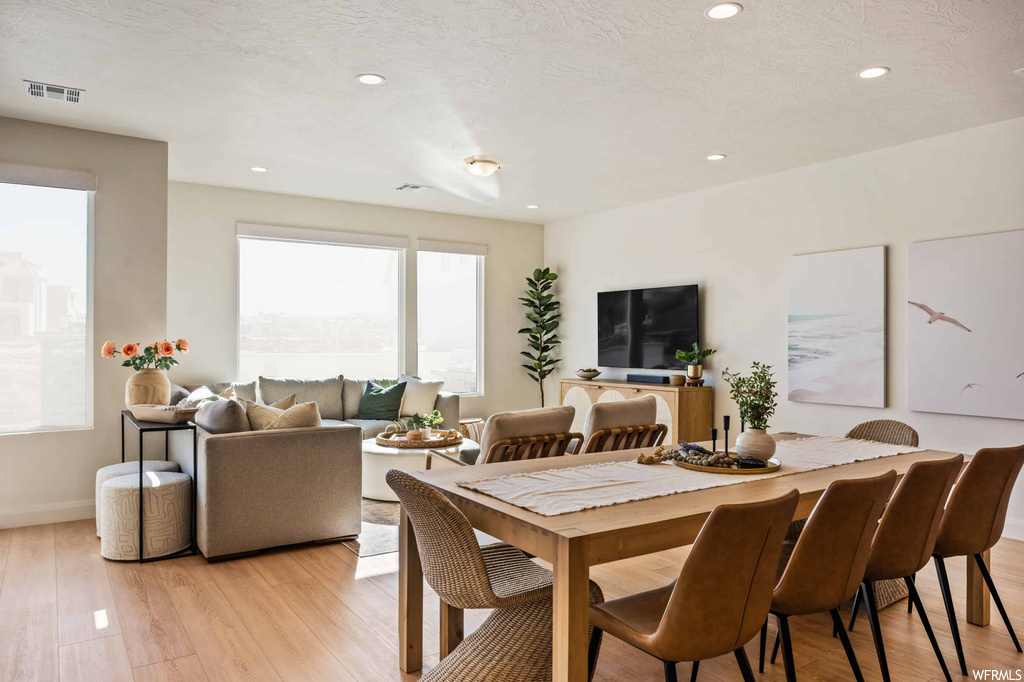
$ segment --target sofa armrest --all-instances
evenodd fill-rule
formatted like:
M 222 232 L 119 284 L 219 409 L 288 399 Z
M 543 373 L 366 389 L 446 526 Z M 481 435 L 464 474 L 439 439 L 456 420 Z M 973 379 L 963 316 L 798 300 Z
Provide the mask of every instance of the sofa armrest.
M 454 393 L 440 392 L 435 402 L 434 409 L 441 413 L 443 420 L 441 424 L 441 428 L 459 430 L 460 410 L 460 396 Z

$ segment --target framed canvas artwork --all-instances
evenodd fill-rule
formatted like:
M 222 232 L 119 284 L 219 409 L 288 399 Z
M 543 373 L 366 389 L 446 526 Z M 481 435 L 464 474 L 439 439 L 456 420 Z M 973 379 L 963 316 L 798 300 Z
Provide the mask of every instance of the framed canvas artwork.
M 910 410 L 964 415 L 1024 419 L 1024 262 L 1024 233 L 1017 231 L 914 243 L 910 245 L 907 311 L 908 319 L 908 401 Z
M 788 280 L 789 309 L 788 324 L 788 396 L 791 401 L 885 408 L 886 390 L 886 252 L 884 246 L 830 252 L 793 256 L 789 261 Z

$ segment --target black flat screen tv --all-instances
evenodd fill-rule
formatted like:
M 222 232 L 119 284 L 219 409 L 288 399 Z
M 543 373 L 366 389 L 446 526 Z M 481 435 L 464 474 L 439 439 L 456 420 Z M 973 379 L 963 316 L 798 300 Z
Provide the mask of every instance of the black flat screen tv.
M 658 369 L 680 369 L 686 366 L 674 357 L 677 349 L 690 349 L 693 343 L 698 342 L 698 285 L 666 287 L 604 292 L 598 292 L 598 365 L 604 367 Z

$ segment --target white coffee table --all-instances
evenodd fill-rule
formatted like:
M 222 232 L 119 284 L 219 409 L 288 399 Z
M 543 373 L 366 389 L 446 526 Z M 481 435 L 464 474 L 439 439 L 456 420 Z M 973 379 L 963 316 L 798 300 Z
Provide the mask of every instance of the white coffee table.
M 463 450 L 475 450 L 479 453 L 479 445 L 472 440 L 464 439 L 460 445 L 446 448 L 397 448 L 378 445 L 375 439 L 362 440 L 362 497 L 377 500 L 398 502 L 398 498 L 387 484 L 385 478 L 388 471 L 394 469 L 408 472 L 426 470 L 426 454 L 431 450 L 438 450 L 457 458 Z M 446 466 L 455 466 L 445 462 Z

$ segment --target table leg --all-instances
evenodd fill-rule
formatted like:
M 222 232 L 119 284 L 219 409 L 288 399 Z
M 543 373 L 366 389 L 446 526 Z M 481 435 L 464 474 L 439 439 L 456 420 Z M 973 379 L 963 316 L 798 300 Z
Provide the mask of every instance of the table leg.
M 967 621 L 972 624 L 980 626 L 987 626 L 990 621 L 990 593 L 979 568 L 973 556 L 969 555 L 965 557 L 967 564 Z M 991 567 L 990 551 L 985 551 L 983 555 L 987 565 Z
M 589 544 L 587 538 L 574 538 L 558 537 L 553 568 L 554 579 L 553 592 L 553 663 L 552 682 L 585 682 L 588 676 L 589 578 Z
M 144 539 L 143 520 L 144 516 L 143 503 L 144 494 L 143 475 L 143 440 L 144 432 L 139 430 L 139 451 L 138 455 L 139 461 L 139 563 L 143 563 L 144 551 Z
M 423 654 L 423 575 L 414 530 L 403 506 L 401 510 L 399 545 L 400 560 L 399 565 L 399 626 L 400 648 L 400 667 L 403 672 L 411 673 L 421 670 Z
M 464 613 L 462 609 L 450 605 L 440 599 L 440 659 L 444 658 L 449 654 L 462 642 L 464 634 Z

